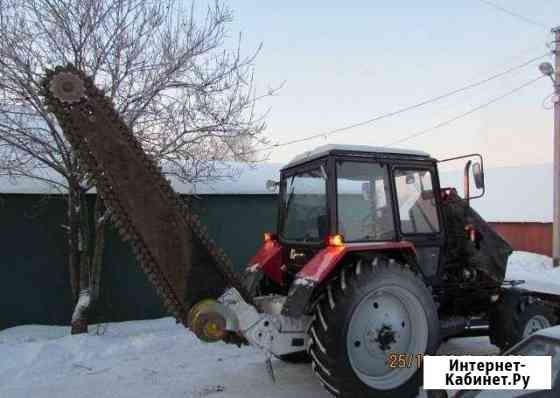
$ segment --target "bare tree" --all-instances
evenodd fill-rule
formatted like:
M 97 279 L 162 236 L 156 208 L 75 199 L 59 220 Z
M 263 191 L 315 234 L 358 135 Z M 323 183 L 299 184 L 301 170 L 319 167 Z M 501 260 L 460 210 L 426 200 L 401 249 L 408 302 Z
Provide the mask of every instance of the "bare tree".
M 85 195 L 93 186 L 54 119 L 45 108 L 38 93 L 45 69 L 69 62 L 95 79 L 114 103 L 147 151 L 160 161 L 165 170 L 184 181 L 195 182 L 234 173 L 236 169 L 227 160 L 255 161 L 251 148 L 266 143 L 264 114 L 256 114 L 255 105 L 261 97 L 256 96 L 253 81 L 253 64 L 259 49 L 244 57 L 240 48 L 241 40 L 234 40 L 234 49 L 228 49 L 228 26 L 232 19 L 232 11 L 218 0 L 210 5 L 184 7 L 184 2 L 173 0 L 0 0 L 0 174 L 30 178 L 47 183 L 62 190 L 67 198 L 67 223 L 71 284 L 76 303 L 72 324 L 73 333 L 87 332 L 87 312 L 98 298 L 105 225 L 110 216 L 98 197 L 91 216 Z M 264 95 L 275 94 L 273 89 Z

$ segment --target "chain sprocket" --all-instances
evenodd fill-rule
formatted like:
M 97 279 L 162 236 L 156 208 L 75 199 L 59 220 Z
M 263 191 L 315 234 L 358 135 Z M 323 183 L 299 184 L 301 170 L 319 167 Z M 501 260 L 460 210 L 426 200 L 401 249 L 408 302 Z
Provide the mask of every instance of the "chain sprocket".
M 84 98 L 86 90 L 82 79 L 74 73 L 68 72 L 62 72 L 53 76 L 48 85 L 50 94 L 62 103 L 70 104 L 78 102 Z

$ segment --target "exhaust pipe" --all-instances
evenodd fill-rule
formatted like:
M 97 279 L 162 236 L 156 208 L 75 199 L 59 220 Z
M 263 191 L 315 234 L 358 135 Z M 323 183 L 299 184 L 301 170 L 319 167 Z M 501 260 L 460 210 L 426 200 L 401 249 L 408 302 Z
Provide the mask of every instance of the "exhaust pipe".
M 469 204 L 470 206 L 470 182 L 469 173 L 472 162 L 470 159 L 466 164 L 465 166 L 464 173 L 464 190 L 465 200 L 468 206 Z

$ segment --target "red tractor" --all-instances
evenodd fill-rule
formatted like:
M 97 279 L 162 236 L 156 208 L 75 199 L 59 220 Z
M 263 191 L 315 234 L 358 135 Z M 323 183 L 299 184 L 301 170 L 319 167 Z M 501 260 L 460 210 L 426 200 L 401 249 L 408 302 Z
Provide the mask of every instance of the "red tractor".
M 224 252 L 218 248 L 196 215 L 178 198 L 153 159 L 149 157 L 108 98 L 94 84 L 93 80 L 69 65 L 48 72 L 42 86 L 46 105 L 54 114 L 83 167 L 92 177 L 122 238 L 129 241 L 141 267 L 162 298 L 165 306 L 175 317 L 204 341 L 246 342 L 263 350 L 272 375 L 271 356 L 287 361 L 309 360 L 322 385 L 331 393 L 345 397 L 416 397 L 422 382 L 421 357 L 427 354 L 435 354 L 442 339 L 476 331 L 488 334 L 492 342 L 504 350 L 535 330 L 557 323 L 558 297 L 515 288 L 516 281 L 504 282 L 507 260 L 512 250 L 469 205 L 471 184 L 484 193 L 484 176 L 481 156 L 477 162 L 466 161 L 464 191 L 462 199 L 454 188 L 441 188 L 437 161 L 425 152 L 361 146 L 324 146 L 298 157 L 282 169 L 279 183 L 266 184 L 279 187 L 278 227 L 276 233 L 265 234 L 265 241 L 240 280 Z M 193 306 L 192 286 L 212 284 L 193 276 L 192 265 L 201 264 L 215 269 L 231 287 L 216 300 L 206 299 Z
M 556 323 L 557 305 L 530 292 L 511 288 L 516 282 L 504 282 L 507 259 L 513 250 L 469 206 L 471 178 L 479 192 L 484 192 L 484 177 L 481 157 L 473 154 L 465 157 L 465 198 L 460 198 L 454 188 L 440 188 L 438 161 L 424 152 L 363 146 L 327 145 L 297 157 L 281 170 L 281 181 L 267 184 L 279 187 L 279 215 L 276 233 L 267 233 L 262 246 L 249 263 L 244 282 L 254 296 L 258 313 L 274 315 L 255 328 L 257 339 L 241 327 L 237 329 L 253 344 L 262 346 L 263 339 L 272 339 L 265 350 L 286 361 L 310 360 L 314 371 L 322 385 L 332 394 L 348 397 L 416 397 L 422 382 L 421 359 L 423 355 L 435 354 L 442 340 L 469 332 L 489 334 L 495 344 L 505 349 L 521 339 L 536 319 L 542 321 L 534 330 Z M 240 311 L 230 306 L 241 320 Z M 474 165 L 468 158 L 479 157 Z

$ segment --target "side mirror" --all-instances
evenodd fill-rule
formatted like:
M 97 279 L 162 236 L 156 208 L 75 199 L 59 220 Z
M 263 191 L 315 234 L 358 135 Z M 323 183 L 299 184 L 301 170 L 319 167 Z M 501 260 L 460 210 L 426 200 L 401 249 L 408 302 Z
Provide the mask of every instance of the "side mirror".
M 466 161 L 463 165 L 463 184 L 464 190 L 462 195 L 459 195 L 468 203 L 470 199 L 477 199 L 483 197 L 485 193 L 484 163 L 481 155 L 476 153 L 471 154 L 440 160 L 438 162 L 438 170 L 441 176 L 446 174 L 450 174 L 457 168 L 453 166 L 453 163 L 448 163 L 446 162 Z M 443 171 L 441 165 L 445 163 L 448 164 L 448 171 Z M 471 195 L 471 188 L 478 191 Z M 471 187 L 471 179 L 474 180 Z M 452 187 L 449 185 L 445 185 L 443 186 Z M 449 184 L 449 182 L 444 182 L 445 184 Z
M 279 186 L 279 181 L 269 180 L 267 180 L 265 186 L 266 190 L 270 192 L 276 192 Z
M 484 173 L 481 165 L 479 162 L 475 163 L 474 163 L 472 167 L 474 180 L 476 188 L 481 189 L 485 188 L 484 187 Z

